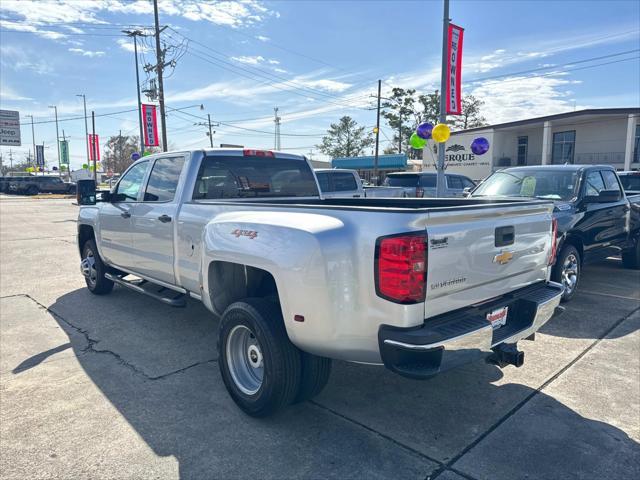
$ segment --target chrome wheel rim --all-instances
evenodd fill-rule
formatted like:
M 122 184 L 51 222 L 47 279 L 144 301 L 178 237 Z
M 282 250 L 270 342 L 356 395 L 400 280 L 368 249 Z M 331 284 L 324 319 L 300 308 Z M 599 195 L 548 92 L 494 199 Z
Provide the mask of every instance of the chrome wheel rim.
M 562 283 L 565 289 L 565 296 L 572 294 L 576 287 L 578 279 L 579 267 L 578 260 L 575 254 L 571 253 L 565 259 L 562 266 Z
M 243 325 L 237 325 L 231 331 L 228 336 L 226 344 L 226 360 L 229 372 L 235 384 L 241 391 L 247 395 L 254 395 L 260 388 L 262 384 L 264 376 L 264 361 L 259 342 L 251 330 L 247 327 Z
M 95 286 L 97 282 L 97 272 L 95 264 L 95 258 L 93 253 L 91 249 L 87 249 L 85 256 L 81 263 L 81 271 L 89 283 L 91 287 Z

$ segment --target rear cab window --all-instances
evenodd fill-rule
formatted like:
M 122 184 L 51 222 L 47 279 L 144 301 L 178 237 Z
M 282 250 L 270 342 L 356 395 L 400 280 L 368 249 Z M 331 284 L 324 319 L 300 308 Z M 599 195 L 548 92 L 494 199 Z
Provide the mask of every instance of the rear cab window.
M 333 187 L 332 191 L 351 191 L 358 190 L 358 186 L 354 177 L 353 173 L 343 172 L 332 172 Z
M 428 175 L 421 175 L 420 178 L 420 186 L 427 188 L 436 188 L 437 180 L 437 176 L 434 174 L 430 174 Z
M 384 182 L 386 186 L 403 187 L 417 187 L 419 182 L 418 175 L 393 175 L 391 174 L 386 176 L 385 182 Z
M 193 200 L 212 199 L 248 199 L 276 197 L 317 197 L 319 193 L 313 172 L 305 161 L 300 159 L 253 157 L 249 156 L 208 156 L 202 161 L 195 184 L 193 195 Z
M 455 176 L 447 176 L 447 182 L 448 188 L 453 189 L 460 190 L 464 189 L 463 184 L 461 177 Z

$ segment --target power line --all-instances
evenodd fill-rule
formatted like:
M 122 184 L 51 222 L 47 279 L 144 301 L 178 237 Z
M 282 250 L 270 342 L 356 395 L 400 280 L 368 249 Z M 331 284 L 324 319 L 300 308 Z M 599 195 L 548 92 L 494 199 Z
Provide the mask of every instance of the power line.
M 95 117 L 111 116 L 113 115 L 132 112 L 137 110 L 137 108 L 130 109 L 113 112 L 104 113 L 100 114 L 96 114 Z M 75 117 L 70 117 L 58 119 L 58 122 L 69 121 L 77 120 L 86 118 L 83 116 L 79 116 Z M 43 121 L 33 122 L 35 124 L 40 124 L 55 123 L 55 120 L 47 120 Z M 30 125 L 32 122 L 27 122 L 26 123 L 22 123 L 19 125 Z

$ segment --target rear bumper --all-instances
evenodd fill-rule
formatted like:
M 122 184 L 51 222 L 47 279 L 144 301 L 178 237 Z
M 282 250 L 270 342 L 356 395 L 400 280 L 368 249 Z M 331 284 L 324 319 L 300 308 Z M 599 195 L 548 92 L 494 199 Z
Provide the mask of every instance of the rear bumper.
M 510 293 L 483 305 L 467 308 L 428 319 L 420 327 L 400 328 L 384 325 L 379 328 L 378 337 L 381 358 L 386 367 L 399 374 L 413 378 L 428 378 L 441 372 L 487 357 L 493 353 L 492 349 L 501 344 L 512 344 L 533 334 L 558 312 L 563 289 L 562 285 L 552 282 L 542 282 Z M 486 317 L 487 313 L 504 306 L 509 307 L 506 324 L 494 330 Z

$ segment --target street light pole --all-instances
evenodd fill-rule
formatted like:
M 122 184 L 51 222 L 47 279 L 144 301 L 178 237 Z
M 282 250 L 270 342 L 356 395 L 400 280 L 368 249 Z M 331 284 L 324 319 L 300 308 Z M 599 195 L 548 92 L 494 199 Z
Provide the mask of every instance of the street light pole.
M 85 132 L 85 142 L 87 153 L 87 163 L 91 162 L 90 161 L 89 143 L 88 130 L 87 116 L 86 101 L 86 95 L 84 94 L 76 94 L 77 97 L 82 97 L 83 99 L 84 114 Z
M 32 139 L 33 148 L 34 156 L 35 154 L 35 141 L 34 124 L 34 120 L 33 115 L 25 115 L 31 118 Z M 31 165 L 31 161 L 30 159 L 28 163 L 30 167 Z M 31 156 L 28 157 L 31 159 Z
M 380 112 L 381 90 L 381 80 L 378 80 L 377 108 L 377 113 L 375 137 L 375 144 L 374 167 L 374 172 L 375 184 L 379 186 L 378 171 L 378 163 L 379 141 L 380 119 Z
M 439 123 L 444 124 L 446 121 L 446 99 L 447 65 L 448 43 L 449 15 L 449 0 L 444 0 L 443 28 L 442 47 L 441 85 L 440 96 L 440 108 Z M 445 143 L 439 143 L 438 146 L 437 174 L 436 197 L 443 197 L 445 190 L 445 177 L 444 172 L 445 168 Z
M 139 72 L 138 53 L 137 48 L 137 37 L 144 35 L 142 31 L 138 30 L 131 31 L 129 30 L 123 30 L 123 33 L 133 38 L 134 42 L 134 56 L 135 60 L 136 82 L 136 87 L 138 107 L 138 112 L 140 143 L 140 155 L 144 154 L 144 148 L 143 125 L 141 103 L 140 87 Z
M 49 108 L 53 108 L 55 113 L 56 135 L 57 154 L 58 162 L 58 170 L 59 176 L 61 176 L 60 165 L 60 153 L 59 132 L 58 121 L 57 110 L 57 106 L 49 106 Z M 44 173 L 44 168 L 43 170 L 43 175 Z

